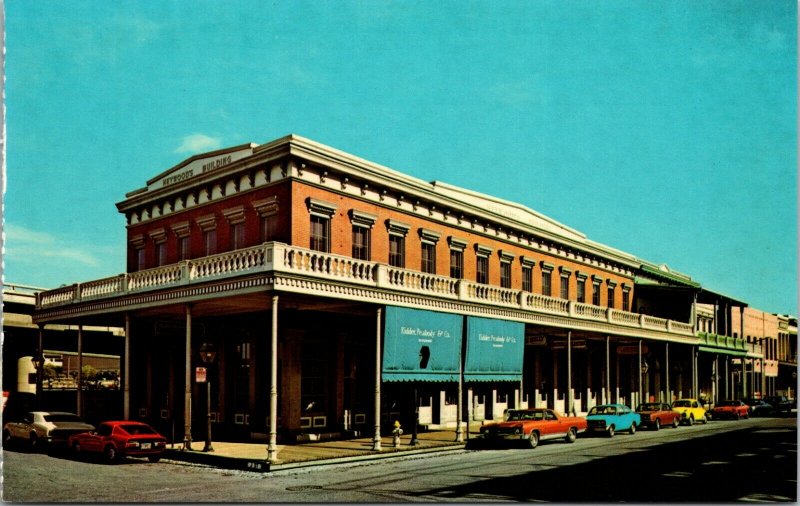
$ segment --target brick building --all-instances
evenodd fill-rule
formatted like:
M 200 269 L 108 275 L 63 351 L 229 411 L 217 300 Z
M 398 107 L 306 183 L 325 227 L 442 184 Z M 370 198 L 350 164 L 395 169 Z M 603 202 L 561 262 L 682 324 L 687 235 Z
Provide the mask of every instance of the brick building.
M 271 458 L 278 436 L 285 441 L 363 433 L 381 434 L 396 417 L 409 424 L 418 410 L 420 425 L 455 427 L 459 437 L 464 419 L 499 418 L 508 406 L 548 405 L 564 411 L 585 412 L 592 404 L 614 400 L 632 405 L 643 399 L 697 395 L 704 380 L 701 357 L 736 356 L 761 352 L 733 333 L 733 315 L 747 305 L 704 289 L 688 276 L 593 241 L 580 232 L 518 204 L 439 182 L 429 183 L 293 134 L 262 145 L 247 144 L 194 156 L 156 176 L 116 205 L 127 221 L 128 273 L 40 293 L 35 321 L 119 325 L 125 327 L 124 414 L 148 420 L 189 445 L 208 410 L 195 370 L 204 365 L 211 382 L 211 411 L 216 435 L 234 439 L 269 437 Z M 715 332 L 698 333 L 695 315 L 702 303 Z M 203 364 L 200 350 L 214 350 L 213 363 Z

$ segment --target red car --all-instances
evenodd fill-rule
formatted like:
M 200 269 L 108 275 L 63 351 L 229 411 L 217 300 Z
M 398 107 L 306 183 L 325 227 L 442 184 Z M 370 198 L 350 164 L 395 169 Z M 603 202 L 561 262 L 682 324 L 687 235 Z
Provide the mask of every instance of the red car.
M 166 439 L 148 425 L 137 421 L 108 421 L 100 424 L 95 431 L 86 432 L 70 436 L 68 440 L 68 447 L 77 455 L 88 453 L 102 454 L 108 462 L 115 462 L 124 456 L 139 457 L 147 457 L 152 462 L 158 462 L 166 449 Z
M 486 443 L 505 441 L 521 441 L 525 443 L 531 448 L 535 448 L 541 440 L 562 438 L 568 443 L 573 443 L 576 439 L 577 435 L 586 431 L 587 425 L 586 419 L 582 417 L 569 417 L 550 409 L 536 408 L 529 409 L 512 409 L 507 411 L 505 421 L 486 424 L 480 428 L 481 435 L 480 440 Z
M 749 406 L 740 400 L 724 400 L 717 403 L 713 409 L 710 412 L 713 419 L 730 418 L 737 420 L 741 418 L 749 418 Z
M 669 404 L 658 402 L 649 402 L 641 404 L 636 408 L 636 412 L 640 414 L 641 418 L 640 425 L 649 427 L 655 430 L 659 430 L 662 426 L 669 425 L 676 429 L 680 422 L 680 414 L 672 410 Z

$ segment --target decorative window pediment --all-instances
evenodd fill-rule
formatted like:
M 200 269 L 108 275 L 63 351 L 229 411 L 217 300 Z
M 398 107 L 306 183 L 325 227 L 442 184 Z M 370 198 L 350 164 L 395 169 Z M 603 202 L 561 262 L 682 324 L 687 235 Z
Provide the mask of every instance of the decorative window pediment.
M 523 266 L 529 267 L 533 267 L 536 265 L 536 261 L 534 258 L 525 256 L 524 255 L 520 257 L 520 261 Z
M 606 280 L 608 286 L 611 287 L 616 287 L 618 283 L 616 282 L 618 281 L 609 278 L 609 279 Z
M 422 228 L 419 231 L 420 238 L 423 242 L 432 243 L 434 244 L 438 242 L 441 236 L 441 233 L 428 229 Z
M 569 268 L 564 266 L 560 266 L 562 267 L 559 267 L 559 271 L 562 277 L 569 277 L 572 273 L 572 269 Z
M 406 236 L 410 229 L 410 225 L 395 220 L 387 219 L 385 223 L 389 234 L 393 235 Z
M 579 270 L 577 271 L 576 272 L 576 276 L 578 280 L 584 281 L 586 280 L 588 276 L 586 273 Z
M 307 207 L 310 214 L 325 218 L 332 218 L 338 208 L 335 204 L 308 197 L 306 200 Z
M 163 227 L 149 232 L 150 238 L 156 243 L 162 243 L 166 241 L 166 232 Z
M 540 267 L 543 272 L 551 272 L 553 271 L 555 267 L 552 263 L 542 262 Z
M 264 199 L 257 200 L 252 202 L 252 206 L 259 215 L 261 217 L 270 216 L 278 213 L 278 200 L 277 196 L 272 196 Z
M 190 235 L 190 226 L 188 221 L 178 223 L 171 226 L 171 229 L 177 237 L 186 237 Z
M 222 211 L 224 217 L 230 224 L 234 224 L 243 223 L 245 219 L 244 210 L 244 206 L 240 205 L 232 208 L 226 209 Z
M 354 226 L 358 226 L 366 228 L 372 228 L 377 220 L 377 216 L 372 214 L 352 209 L 349 212 L 349 214 L 351 221 Z
M 501 262 L 510 263 L 515 258 L 515 254 L 505 250 L 499 250 L 498 253 L 500 257 Z
M 475 247 L 476 255 L 482 257 L 486 257 L 490 256 L 493 251 L 493 248 L 484 245 L 476 244 Z
M 451 250 L 463 252 L 466 248 L 468 243 L 466 240 L 450 236 L 448 239 L 449 246 Z
M 216 218 L 214 214 L 209 214 L 211 215 L 207 215 L 199 217 L 195 220 L 197 224 L 201 229 L 202 231 L 206 232 L 212 230 L 216 228 Z
M 138 234 L 134 236 L 133 236 L 129 239 L 129 243 L 136 249 L 140 249 L 144 247 L 144 238 L 143 234 Z

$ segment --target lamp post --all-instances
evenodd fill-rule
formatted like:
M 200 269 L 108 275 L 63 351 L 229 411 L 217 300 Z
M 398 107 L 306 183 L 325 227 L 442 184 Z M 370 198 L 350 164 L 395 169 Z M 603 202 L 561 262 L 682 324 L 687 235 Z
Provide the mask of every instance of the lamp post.
M 30 359 L 36 371 L 36 379 L 35 392 L 37 407 L 41 407 L 42 382 L 43 368 L 44 362 L 43 357 L 40 351 L 34 356 Z
M 211 388 L 210 375 L 207 371 L 206 385 L 207 391 L 207 432 L 203 452 L 209 452 L 214 451 L 211 441 Z M 199 350 L 200 357 L 202 361 L 207 367 L 208 370 L 215 359 L 216 353 L 213 343 L 205 342 L 201 346 Z

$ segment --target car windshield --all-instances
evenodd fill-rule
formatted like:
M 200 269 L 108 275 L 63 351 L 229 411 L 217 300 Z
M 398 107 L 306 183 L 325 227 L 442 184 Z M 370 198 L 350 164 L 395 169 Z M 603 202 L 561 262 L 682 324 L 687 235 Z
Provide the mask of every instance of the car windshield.
M 45 421 L 50 422 L 82 422 L 82 419 L 78 416 L 74 414 L 64 413 L 58 413 L 44 416 Z
M 128 424 L 120 426 L 122 430 L 132 435 L 147 434 L 157 434 L 153 429 L 146 425 L 134 424 Z
M 542 420 L 544 415 L 543 411 L 513 410 L 508 411 L 508 421 L 535 420 Z
M 588 415 L 614 414 L 616 413 L 616 407 L 612 406 L 596 406 L 592 407 L 588 413 Z
M 659 403 L 643 403 L 645 404 L 641 404 L 637 407 L 636 411 L 656 411 L 660 410 L 661 404 Z
M 673 403 L 673 407 L 691 407 L 691 402 L 687 400 L 678 400 Z

